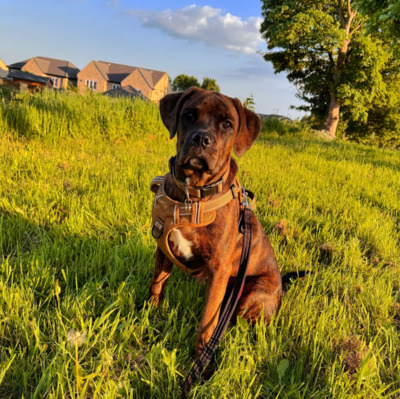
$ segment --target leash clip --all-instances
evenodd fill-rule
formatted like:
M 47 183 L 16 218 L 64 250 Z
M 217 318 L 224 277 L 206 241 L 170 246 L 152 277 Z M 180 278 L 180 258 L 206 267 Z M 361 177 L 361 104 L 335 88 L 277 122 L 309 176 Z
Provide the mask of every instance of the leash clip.
M 247 208 L 250 208 L 250 204 L 249 204 L 247 195 L 246 190 L 244 187 L 241 187 L 241 189 L 243 197 L 243 203 L 242 201 L 243 210 Z
M 190 201 L 185 200 L 184 206 L 186 211 L 190 211 L 192 207 L 192 203 L 191 199 Z
M 188 189 L 188 185 L 186 184 L 184 184 L 184 188 L 186 197 L 185 201 L 184 199 L 185 208 L 188 212 L 190 210 L 192 206 L 192 202 L 193 202 L 190 196 Z
M 191 204 L 192 202 L 191 198 L 190 200 L 190 195 L 188 190 L 188 186 L 185 184 L 184 186 L 186 198 L 185 203 L 187 203 Z

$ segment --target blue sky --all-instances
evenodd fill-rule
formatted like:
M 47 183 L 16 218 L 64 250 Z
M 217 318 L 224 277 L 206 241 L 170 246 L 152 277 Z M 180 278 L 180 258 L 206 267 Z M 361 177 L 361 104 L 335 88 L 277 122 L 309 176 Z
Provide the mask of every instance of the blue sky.
M 257 51 L 265 51 L 266 45 L 258 31 L 261 20 L 261 2 L 257 0 L 237 1 L 219 0 L 200 1 L 122 0 L 0 0 L 0 58 L 8 64 L 39 55 L 68 60 L 81 69 L 92 60 L 100 60 L 138 66 L 165 71 L 173 78 L 181 73 L 195 76 L 201 81 L 204 76 L 215 78 L 223 93 L 243 99 L 253 93 L 257 112 L 263 113 L 277 113 L 296 118 L 300 113 L 289 108 L 291 104 L 299 105 L 299 101 L 295 96 L 296 90 L 287 80 L 284 74 L 275 75 L 271 64 L 265 62 Z

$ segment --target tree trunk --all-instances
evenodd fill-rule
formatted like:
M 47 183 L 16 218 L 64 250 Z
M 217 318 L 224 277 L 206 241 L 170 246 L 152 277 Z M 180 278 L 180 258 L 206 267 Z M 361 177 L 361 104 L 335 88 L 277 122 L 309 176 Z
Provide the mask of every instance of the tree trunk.
M 344 29 L 347 36 L 339 50 L 333 75 L 333 82 L 335 86 L 338 84 L 341 73 L 346 64 L 348 53 L 348 49 L 352 35 L 358 28 L 357 26 L 353 32 L 350 31 L 352 21 L 358 12 L 351 10 L 350 0 L 347 0 L 347 7 L 348 15 L 347 19 L 344 18 L 342 0 L 338 0 L 338 9 L 337 7 L 340 22 L 343 29 Z M 339 120 L 340 103 L 337 98 L 335 91 L 331 93 L 331 97 L 327 117 L 324 125 L 324 129 L 329 135 L 332 140 L 336 137 L 336 132 Z
M 328 113 L 326 120 L 324 124 L 324 129 L 329 135 L 332 140 L 336 137 L 336 132 L 339 120 L 340 103 L 337 99 L 335 92 L 331 93 L 331 98 L 329 106 Z M 346 64 L 349 40 L 345 40 L 344 44 L 339 50 L 334 73 L 333 76 L 333 81 L 335 85 L 338 83 L 340 75 Z
M 324 130 L 328 132 L 330 139 L 334 139 L 336 135 L 336 132 L 339 120 L 339 115 L 340 105 L 336 98 L 336 96 L 332 94 L 328 112 L 328 115 L 326 120 L 324 124 Z

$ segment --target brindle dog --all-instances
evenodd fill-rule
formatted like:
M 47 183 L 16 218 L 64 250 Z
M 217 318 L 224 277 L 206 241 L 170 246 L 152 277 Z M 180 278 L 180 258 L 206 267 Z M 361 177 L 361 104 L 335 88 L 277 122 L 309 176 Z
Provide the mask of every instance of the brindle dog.
M 243 107 L 239 100 L 214 92 L 192 87 L 184 92 L 167 95 L 160 102 L 161 119 L 169 131 L 171 140 L 177 133 L 177 149 L 173 167 L 177 178 L 191 187 L 202 187 L 217 181 L 223 176 L 225 180 L 222 192 L 212 196 L 222 195 L 228 191 L 235 180 L 238 167 L 231 154 L 232 150 L 240 158 L 252 145 L 261 130 L 261 119 L 254 113 Z M 243 238 L 238 232 L 238 223 L 241 211 L 239 200 L 232 200 L 218 210 L 214 222 L 204 227 L 194 227 L 188 223 L 176 230 L 176 234 L 170 235 L 169 244 L 175 257 L 189 268 L 202 268 L 196 279 L 205 279 L 207 283 L 207 291 L 204 311 L 197 335 L 195 350 L 199 353 L 211 336 L 217 324 L 222 303 L 227 289 L 234 281 L 238 271 Z M 267 323 L 280 304 L 282 292 L 282 283 L 280 271 L 272 246 L 260 223 L 253 213 L 252 218 L 253 236 L 250 259 L 244 288 L 235 312 L 252 323 L 259 318 L 262 310 Z M 157 246 L 154 276 L 151 283 L 150 293 L 153 302 L 157 305 L 170 275 L 173 264 Z M 165 177 L 165 191 L 168 196 L 177 201 L 183 202 L 188 198 L 169 173 Z

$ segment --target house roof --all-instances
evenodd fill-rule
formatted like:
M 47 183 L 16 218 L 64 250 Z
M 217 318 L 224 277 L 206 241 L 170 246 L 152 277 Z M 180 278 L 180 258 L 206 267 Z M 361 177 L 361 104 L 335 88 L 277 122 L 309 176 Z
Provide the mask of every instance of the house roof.
M 68 61 L 64 60 L 60 60 L 52 58 L 38 56 L 32 58 L 9 65 L 9 68 L 18 69 L 22 69 L 30 60 L 34 61 L 42 72 L 48 75 L 58 76 L 63 77 L 67 77 L 73 79 L 77 79 L 77 74 L 79 70 L 75 65 Z
M 26 60 L 25 60 L 18 62 L 8 65 L 9 68 L 18 69 L 22 69 L 22 67 L 30 60 L 28 59 Z
M 148 100 L 146 96 L 145 96 L 139 91 L 133 87 L 129 85 L 130 86 L 126 86 L 118 87 L 114 89 L 105 92 L 103 93 L 112 97 L 123 97 L 136 98 L 140 98 L 144 100 Z
M 126 77 L 136 70 L 138 70 L 151 88 L 154 88 L 158 81 L 163 77 L 166 72 L 148 69 L 134 66 L 130 66 L 121 64 L 111 63 L 103 61 L 93 61 L 103 76 L 107 81 L 120 84 Z
M 51 80 L 51 79 L 52 78 L 35 75 L 27 72 L 19 71 L 15 71 L 11 72 L 8 72 L 7 78 L 18 79 L 33 82 L 41 83 L 46 84 Z

